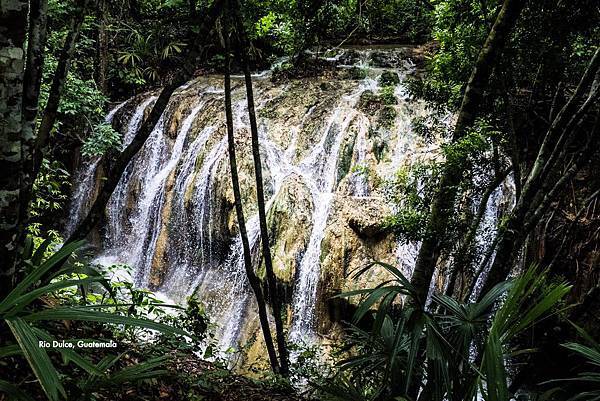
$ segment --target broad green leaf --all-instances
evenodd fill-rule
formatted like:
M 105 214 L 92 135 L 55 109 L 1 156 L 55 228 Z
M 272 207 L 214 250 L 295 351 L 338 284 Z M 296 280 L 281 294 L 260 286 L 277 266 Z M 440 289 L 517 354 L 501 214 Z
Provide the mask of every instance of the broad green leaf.
M 66 399 L 66 393 L 61 383 L 57 372 L 44 349 L 39 346 L 38 341 L 30 325 L 19 318 L 5 320 L 11 331 L 18 342 L 27 360 L 45 393 L 51 401 L 58 401 L 60 392 Z

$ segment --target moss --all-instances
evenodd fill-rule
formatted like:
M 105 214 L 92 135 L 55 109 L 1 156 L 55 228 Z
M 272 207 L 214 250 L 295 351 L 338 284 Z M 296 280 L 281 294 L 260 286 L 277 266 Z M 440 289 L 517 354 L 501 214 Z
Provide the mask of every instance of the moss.
M 387 144 L 382 138 L 378 137 L 373 140 L 372 150 L 377 161 L 379 162 L 382 160 L 385 153 L 387 149 Z
M 386 105 L 381 109 L 379 113 L 378 120 L 379 125 L 386 128 L 390 128 L 393 126 L 397 113 L 394 107 L 390 106 L 391 105 Z
M 277 104 L 278 103 L 274 103 L 270 102 L 258 111 L 258 115 L 263 118 L 267 118 L 272 119 L 276 118 L 278 115 L 276 108 Z
M 384 87 L 389 86 L 395 86 L 399 84 L 400 83 L 400 79 L 397 73 L 392 71 L 387 70 L 383 72 L 378 81 L 380 86 Z
M 370 90 L 365 90 L 361 95 L 358 104 L 358 108 L 364 112 L 368 114 L 374 114 L 382 107 L 382 102 L 380 98 Z
M 352 158 L 357 135 L 356 131 L 352 130 L 349 132 L 349 136 L 346 137 L 343 144 L 342 144 L 340 157 L 339 159 L 337 175 L 337 182 L 344 178 L 349 172 L 352 164 Z
M 367 77 L 367 73 L 366 69 L 355 66 L 353 66 L 347 70 L 343 77 L 343 78 L 351 80 L 362 80 L 366 78 Z
M 394 105 L 398 103 L 398 102 L 394 93 L 394 87 L 392 86 L 387 86 L 381 89 L 379 97 L 380 97 L 381 101 L 384 105 Z

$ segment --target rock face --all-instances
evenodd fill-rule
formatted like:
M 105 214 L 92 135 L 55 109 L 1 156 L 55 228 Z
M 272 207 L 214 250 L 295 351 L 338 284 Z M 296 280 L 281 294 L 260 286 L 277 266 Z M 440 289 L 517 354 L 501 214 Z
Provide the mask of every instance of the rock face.
M 382 269 L 371 269 L 355 281 L 350 274 L 374 260 L 396 264 L 398 243 L 384 226 L 390 211 L 380 186 L 398 168 L 419 161 L 436 149 L 412 131 L 411 118 L 429 113 L 424 104 L 408 99 L 402 81 L 411 70 L 405 48 L 397 52 L 377 53 L 372 62 L 375 67 L 364 66 L 370 52 L 351 51 L 339 58 L 341 65 L 356 59 L 362 63 L 352 68 L 342 65 L 324 74 L 276 83 L 264 78 L 254 80 L 270 238 L 275 272 L 285 302 L 290 336 L 293 341 L 335 335 L 340 321 L 348 318 L 357 300 L 335 301 L 330 298 L 342 291 L 374 286 L 389 278 Z M 99 257 L 104 261 L 133 265 L 137 285 L 157 290 L 180 303 L 192 295 L 204 301 L 210 318 L 217 326 L 217 337 L 224 348 L 255 338 L 260 339 L 254 301 L 246 282 L 231 184 L 225 130 L 221 77 L 199 77 L 178 90 L 145 146 L 127 169 L 107 208 L 105 226 L 100 230 Z M 243 81 L 235 78 L 232 93 L 236 150 L 244 211 L 257 274 L 264 279 L 260 249 L 250 136 Z M 115 124 L 129 141 L 150 109 L 153 93 L 129 100 L 116 114 Z M 103 170 L 91 163 L 82 167 L 82 172 L 100 179 Z M 76 206 L 83 209 L 94 196 L 93 184 Z M 259 339 L 251 348 L 256 357 L 262 353 Z
M 371 288 L 382 282 L 391 278 L 383 269 L 375 268 L 371 269 L 357 279 L 352 279 L 353 273 L 374 261 L 396 264 L 395 252 L 396 242 L 393 235 L 384 229 L 385 219 L 390 212 L 388 206 L 378 197 L 357 198 L 348 196 L 340 196 L 335 199 L 334 206 L 322 245 L 321 279 L 319 286 L 320 299 L 327 301 L 319 303 L 319 333 L 326 334 L 331 332 L 341 320 L 347 320 L 352 310 L 351 305 L 357 302 L 356 297 L 343 302 L 331 299 L 339 293 L 361 288 Z
M 291 289 L 300 262 L 310 236 L 312 225 L 312 211 L 314 207 L 310 191 L 297 174 L 288 177 L 275 198 L 268 214 L 269 234 L 274 240 L 272 248 L 272 256 L 275 274 L 278 280 Z M 259 277 L 263 278 L 264 272 L 262 268 L 259 272 Z

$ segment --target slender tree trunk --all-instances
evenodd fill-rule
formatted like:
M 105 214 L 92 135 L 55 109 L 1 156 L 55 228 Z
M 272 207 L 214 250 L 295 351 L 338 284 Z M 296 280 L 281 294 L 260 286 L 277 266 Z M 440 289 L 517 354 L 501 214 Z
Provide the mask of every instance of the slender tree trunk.
M 280 362 L 281 374 L 287 375 L 289 370 L 288 357 L 282 320 L 281 299 L 278 293 L 276 279 L 273 269 L 265 206 L 265 202 L 262 173 L 262 166 L 253 92 L 251 75 L 248 61 L 247 50 L 249 46 L 248 40 L 243 27 L 240 12 L 240 4 L 236 1 L 236 24 L 238 31 L 240 47 L 238 52 L 241 58 L 245 79 L 246 94 L 250 125 L 252 147 L 255 175 L 260 229 L 261 241 L 263 258 L 266 272 L 270 302 L 273 312 L 276 329 L 276 337 Z
M 97 37 L 95 61 L 94 78 L 97 85 L 103 94 L 108 94 L 108 88 L 106 76 L 108 59 L 108 45 L 107 22 L 107 18 L 108 6 L 105 0 L 99 0 L 98 3 L 96 15 L 96 22 L 98 26 L 97 31 Z
M 32 0 L 30 3 L 27 58 L 24 79 L 22 127 L 21 137 L 22 145 L 21 150 L 23 163 L 22 167 L 21 190 L 23 197 L 20 213 L 21 218 L 19 231 L 21 236 L 25 235 L 27 221 L 28 203 L 27 195 L 34 179 L 33 175 L 33 160 L 35 148 L 35 131 L 38 112 L 40 91 L 44 60 L 44 55 L 47 33 L 47 0 Z
M 97 197 L 85 218 L 80 222 L 69 238 L 66 243 L 72 242 L 86 237 L 89 233 L 102 218 L 106 206 L 124 171 L 129 163 L 142 147 L 149 136 L 166 108 L 173 93 L 186 80 L 179 78 L 174 82 L 164 87 L 154 105 L 148 117 L 144 122 L 129 145 L 120 153 L 106 177 Z
M 256 275 L 252 263 L 252 257 L 245 222 L 242 205 L 241 195 L 238 177 L 232 114 L 231 101 L 230 66 L 230 46 L 228 17 L 224 16 L 225 66 L 225 76 L 224 80 L 225 94 L 225 107 L 227 127 L 228 149 L 232 183 L 235 203 L 235 207 L 241 239 L 243 247 L 244 265 L 247 277 L 256 299 L 259 313 L 259 318 L 271 366 L 275 373 L 279 373 L 280 369 L 269 325 L 265 298 L 263 294 L 260 281 Z
M 566 163 L 566 168 L 561 172 L 557 166 L 566 160 L 568 146 L 576 139 L 582 136 L 581 125 L 587 113 L 600 95 L 600 49 L 597 49 L 581 79 L 575 91 L 553 121 L 538 152 L 532 168 L 523 186 L 522 191 L 500 235 L 496 256 L 493 261 L 483 286 L 480 296 L 490 290 L 496 284 L 506 279 L 513 265 L 514 256 L 523 243 L 530 231 L 534 229 L 551 203 L 566 184 L 582 167 L 597 147 L 599 142 L 598 133 L 600 129 L 600 116 L 598 116 L 586 143 L 572 157 L 572 162 Z M 559 179 L 549 179 L 555 175 Z
M 56 121 L 62 90 L 66 81 L 70 64 L 75 48 L 76 43 L 89 1 L 90 0 L 77 0 L 76 5 L 76 9 L 71 19 L 68 34 L 62 49 L 57 67 L 55 71 L 46 106 L 44 110 L 41 122 L 35 138 L 28 136 L 28 142 L 36 141 L 33 147 L 27 146 L 29 152 L 25 158 L 27 162 L 23 167 L 22 198 L 22 202 L 25 213 L 21 216 L 24 225 L 26 225 L 28 217 L 26 210 L 31 199 L 33 183 L 39 172 L 44 155 L 44 151 L 48 144 L 51 131 Z M 39 99 L 31 99 L 32 102 Z
M 24 70 L 24 45 L 26 37 L 28 6 L 28 1 L 12 0 L 0 0 L 0 58 L 0 200 L 0 300 L 10 291 L 15 268 L 19 236 L 19 230 L 21 157 L 22 103 Z
M 453 296 L 457 280 L 459 273 L 463 275 L 467 268 L 471 266 L 473 262 L 471 252 L 477 232 L 486 210 L 487 210 L 487 204 L 492 194 L 505 180 L 511 170 L 506 170 L 498 175 L 490 184 L 483 194 L 475 216 L 464 238 L 462 246 L 456 252 L 454 260 L 454 265 L 446 291 L 446 296 Z M 461 287 L 464 287 L 465 283 L 461 281 Z
M 457 193 L 457 186 L 463 178 L 462 166 L 447 164 L 439 184 L 438 191 L 433 200 L 429 221 L 426 230 L 425 237 L 420 248 L 411 282 L 416 287 L 418 302 L 424 303 L 426 299 L 433 274 L 444 244 L 448 225 L 452 214 Z M 493 26 L 480 52 L 466 87 L 453 135 L 452 142 L 462 139 L 474 122 L 479 103 L 483 98 L 483 93 L 493 69 L 496 58 L 503 48 L 524 4 L 524 0 L 505 0 Z

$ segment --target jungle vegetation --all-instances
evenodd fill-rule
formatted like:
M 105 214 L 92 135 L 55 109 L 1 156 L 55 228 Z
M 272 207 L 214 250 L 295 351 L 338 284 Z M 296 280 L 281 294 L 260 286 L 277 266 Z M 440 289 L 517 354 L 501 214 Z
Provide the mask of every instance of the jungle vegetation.
M 269 399 L 362 400 L 600 400 L 600 276 L 599 272 L 600 218 L 596 206 L 600 190 L 600 4 L 591 0 L 0 0 L 0 400 L 217 399 Z M 251 72 L 267 68 L 284 57 L 277 73 L 281 79 L 320 72 L 327 49 L 352 44 L 404 44 L 420 49 L 419 73 L 409 79 L 410 95 L 455 115 L 450 129 L 436 121 L 413 121 L 415 130 L 426 137 L 445 129 L 444 161 L 410 171 L 399 171 L 389 190 L 389 201 L 400 205 L 387 219 L 387 228 L 400 238 L 420 241 L 413 277 L 407 278 L 394 266 L 376 261 L 353 274 L 358 278 L 370 269 L 385 269 L 394 279 L 382 285 L 337 295 L 341 299 L 360 297 L 359 306 L 347 320 L 347 334 L 325 363 L 317 350 L 286 342 L 281 299 L 273 273 Z M 214 339 L 207 333 L 210 319 L 192 299 L 185 308 L 160 302 L 151 292 L 106 279 L 112 273 L 91 266 L 85 238 L 95 229 L 126 167 L 143 146 L 177 88 L 197 75 L 223 75 L 230 166 L 238 229 L 242 237 L 246 271 L 257 307 L 271 369 L 246 377 L 230 370 L 227 362 L 213 357 Z M 252 266 L 239 187 L 230 93 L 232 72 L 244 75 L 251 135 L 265 281 L 259 280 Z M 60 234 L 78 155 L 105 157 L 111 166 L 90 210 L 67 239 Z M 159 89 L 159 96 L 132 141 L 121 151 L 122 135 L 103 119 L 110 105 L 150 89 Z M 515 185 L 512 206 L 503 214 L 496 237 L 483 250 L 474 241 L 489 197 L 508 176 Z M 119 341 L 116 349 L 39 348 L 40 341 Z M 435 268 L 448 259 L 446 292 L 428 297 Z M 492 265 L 485 275 L 477 254 Z M 480 276 L 484 282 L 475 297 L 471 296 Z

